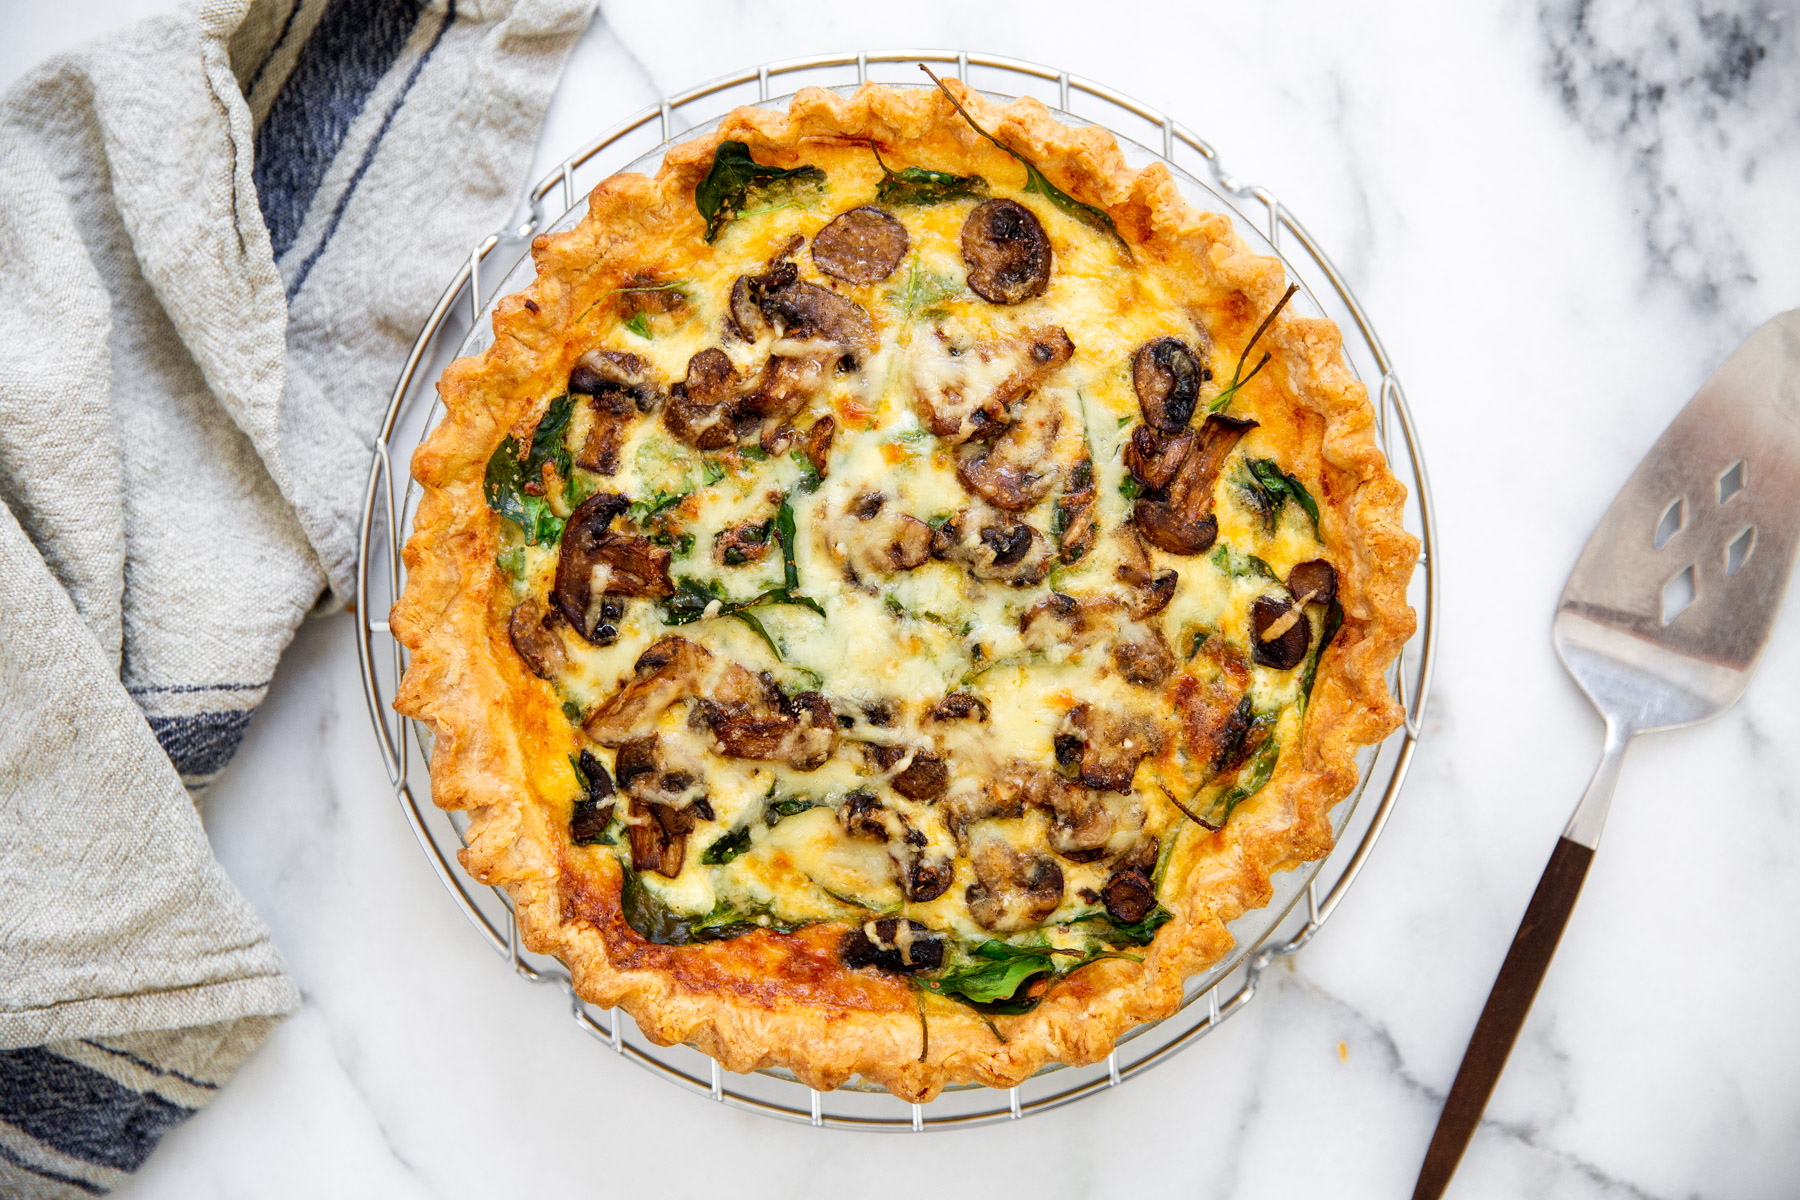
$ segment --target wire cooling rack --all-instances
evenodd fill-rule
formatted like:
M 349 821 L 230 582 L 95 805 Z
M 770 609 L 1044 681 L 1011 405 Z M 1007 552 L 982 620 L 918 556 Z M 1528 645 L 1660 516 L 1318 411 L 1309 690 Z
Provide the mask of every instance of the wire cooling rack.
M 1169 117 L 1095 82 L 1043 65 L 965 52 L 898 51 L 833 55 L 774 63 L 708 83 L 639 112 L 576 153 L 529 191 L 521 223 L 480 240 L 433 308 L 398 378 L 373 454 L 360 534 L 357 597 L 359 659 L 371 721 L 396 798 L 442 884 L 487 944 L 525 980 L 563 989 L 576 1024 L 613 1051 L 700 1096 L 759 1113 L 830 1127 L 899 1131 L 955 1128 L 1015 1119 L 1094 1095 L 1165 1061 L 1248 1005 L 1268 964 L 1298 951 L 1321 929 L 1367 861 L 1399 795 L 1417 743 L 1432 673 L 1438 589 L 1435 533 L 1424 463 L 1403 390 L 1381 341 L 1343 278 L 1293 214 L 1271 192 L 1228 175 L 1212 145 Z M 1333 813 L 1337 847 L 1326 859 L 1276 875 L 1271 903 L 1233 922 L 1234 952 L 1189 982 L 1182 1009 L 1173 1017 L 1129 1032 L 1105 1061 L 1086 1067 L 1050 1067 L 1012 1089 L 954 1088 L 926 1105 L 909 1104 L 877 1089 L 852 1085 L 822 1094 L 780 1070 L 734 1075 L 688 1046 L 656 1046 L 621 1011 L 592 1009 L 577 997 L 561 964 L 523 950 L 504 892 L 475 885 L 453 863 L 467 819 L 438 810 L 428 799 L 428 735 L 391 711 L 390 701 L 407 659 L 384 618 L 405 583 L 401 551 L 419 493 L 405 472 L 411 453 L 442 414 L 433 386 L 445 363 L 490 344 L 492 303 L 530 282 L 529 243 L 538 234 L 575 225 L 593 185 L 619 169 L 653 170 L 668 143 L 702 132 L 739 104 L 776 105 L 804 85 L 848 90 L 867 81 L 923 86 L 917 63 L 934 64 L 997 99 L 1033 94 L 1070 122 L 1100 124 L 1114 133 L 1131 165 L 1165 160 L 1191 204 L 1230 216 L 1253 248 L 1282 257 L 1291 279 L 1303 285 L 1294 306 L 1335 320 L 1344 333 L 1346 358 L 1372 391 L 1381 446 L 1409 492 L 1405 523 L 1423 545 L 1411 592 L 1420 627 L 1388 676 L 1405 721 L 1388 740 L 1360 755 L 1361 784 Z

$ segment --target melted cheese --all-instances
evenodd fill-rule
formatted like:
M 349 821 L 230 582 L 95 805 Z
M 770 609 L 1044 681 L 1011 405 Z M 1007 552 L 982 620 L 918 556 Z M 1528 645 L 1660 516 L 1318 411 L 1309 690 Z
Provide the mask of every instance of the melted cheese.
M 970 939 L 991 936 L 972 919 L 964 895 L 976 878 L 938 804 L 917 804 L 885 786 L 910 758 L 882 773 L 856 743 L 929 748 L 950 765 L 952 793 L 977 793 L 1014 760 L 1054 769 L 1053 735 L 1077 703 L 1169 721 L 1171 686 L 1143 688 L 1120 675 L 1106 644 L 1029 650 L 1019 633 L 1022 613 L 1055 590 L 1078 597 L 1117 595 L 1118 531 L 1130 520 L 1122 453 L 1138 411 L 1129 368 L 1135 348 L 1164 334 L 1206 344 L 1173 277 L 1123 264 L 1117 244 L 1034 197 L 1015 193 L 1043 222 L 1054 245 L 1055 269 L 1043 296 L 1003 309 L 966 291 L 959 236 L 970 202 L 894 210 L 911 237 L 910 256 L 887 281 L 859 288 L 821 278 L 803 249 L 795 260 L 805 279 L 838 289 L 870 312 L 880 343 L 854 370 L 837 376 L 792 422 L 801 431 L 828 413 L 839 423 L 824 484 L 807 493 L 807 470 L 790 455 L 704 455 L 675 441 L 654 417 L 636 422 L 625 438 L 617 476 L 587 482 L 634 498 L 681 495 L 662 520 L 692 547 L 676 554 L 671 573 L 741 600 L 783 585 L 783 557 L 772 533 L 760 561 L 731 567 L 713 555 L 714 541 L 730 526 L 771 520 L 785 495 L 799 531 L 794 551 L 800 588 L 826 611 L 767 604 L 754 612 L 776 649 L 742 622 L 716 613 L 686 625 L 669 625 L 655 602 L 631 601 L 611 647 L 564 638 L 571 666 L 554 683 L 563 699 L 589 712 L 624 684 L 645 647 L 674 632 L 793 691 L 822 691 L 849 722 L 834 758 L 813 771 L 720 757 L 680 703 L 659 720 L 670 755 L 696 764 L 716 819 L 696 827 L 679 877 L 643 876 L 666 905 L 693 914 L 725 907 L 782 921 L 853 919 L 893 912 Z M 1093 552 L 1027 588 L 980 580 L 950 561 L 854 580 L 826 532 L 855 499 L 880 491 L 887 507 L 937 525 L 972 504 L 956 472 L 957 450 L 922 428 L 913 400 L 921 388 L 990 395 L 1015 365 L 966 348 L 1051 324 L 1066 329 L 1076 352 L 1040 385 L 1032 402 L 1059 405 L 1063 419 L 1049 458 L 1064 474 L 1084 458 L 1092 462 L 1100 535 Z M 825 348 L 788 341 L 721 338 L 730 289 L 738 275 L 756 273 L 795 231 L 809 238 L 835 213 L 873 199 L 874 168 L 850 158 L 818 201 L 736 219 L 705 257 L 675 266 L 686 301 L 677 312 L 647 318 L 648 339 L 597 309 L 587 346 L 639 354 L 668 382 L 680 380 L 693 353 L 720 345 L 748 378 L 770 354 L 811 354 Z M 1231 570 L 1212 553 L 1182 558 L 1151 549 L 1152 567 L 1179 575 L 1172 602 L 1147 620 L 1174 648 L 1179 675 L 1197 637 L 1219 638 L 1249 660 L 1249 605 L 1280 585 L 1261 573 Z M 1263 454 L 1253 431 L 1229 458 L 1214 491 L 1220 547 L 1264 561 L 1276 576 L 1321 553 L 1316 531 L 1291 503 L 1272 529 L 1241 498 L 1244 456 Z M 1193 829 L 1153 784 L 1191 786 L 1194 768 L 1164 756 L 1139 767 L 1137 796 L 1149 835 L 1165 839 Z M 871 789 L 917 833 L 921 847 L 847 837 L 834 809 L 855 788 Z M 1249 666 L 1249 694 L 1257 711 L 1281 714 L 1275 731 L 1284 748 L 1299 745 L 1299 672 Z M 920 854 L 954 861 L 952 886 L 932 902 L 905 903 L 894 864 Z M 1111 865 L 1062 861 L 1064 897 L 1047 926 L 1093 910 Z M 988 832 L 1045 855 L 1050 818 L 1034 809 L 1022 817 L 987 820 Z M 930 722 L 930 707 L 956 690 L 977 693 L 989 707 L 988 721 Z M 553 552 L 527 547 L 518 594 L 547 590 L 556 565 Z M 714 842 L 747 829 L 750 848 L 726 865 L 701 861 Z M 1020 517 L 1050 538 L 1060 485 Z M 765 806 L 778 799 L 816 800 L 820 805 L 769 825 Z M 862 711 L 884 703 L 897 708 L 893 725 L 873 725 Z M 578 407 L 570 443 L 578 447 L 592 420 Z

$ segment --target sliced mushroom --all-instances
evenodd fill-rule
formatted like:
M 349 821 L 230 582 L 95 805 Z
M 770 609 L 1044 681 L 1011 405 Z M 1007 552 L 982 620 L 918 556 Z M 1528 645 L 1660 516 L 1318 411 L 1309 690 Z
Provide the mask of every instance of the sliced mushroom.
M 805 436 L 802 447 L 803 454 L 821 479 L 829 477 L 829 455 L 836 431 L 836 420 L 831 414 L 825 414 L 813 423 Z
M 742 385 L 732 361 L 721 348 L 713 347 L 697 352 L 688 362 L 685 379 L 671 389 L 669 401 L 663 412 L 664 426 L 677 438 L 700 449 L 722 449 L 738 440 L 733 410 Z
M 713 700 L 702 701 L 698 709 L 714 740 L 713 750 L 725 756 L 756 761 L 784 761 L 797 771 L 812 771 L 823 765 L 836 750 L 838 732 L 835 714 L 819 692 L 810 692 L 779 700 L 780 708 L 774 711 L 745 711 L 742 704 L 729 708 Z
M 1018 932 L 1039 926 L 1060 905 L 1064 890 L 1063 871 L 1053 858 L 1021 851 L 1002 838 L 990 837 L 977 840 L 970 855 L 976 879 L 964 893 L 972 919 L 985 928 L 998 933 Z
M 798 268 L 790 260 L 805 241 L 801 235 L 794 233 L 768 261 L 764 271 L 758 275 L 741 276 L 735 281 L 729 296 L 727 314 L 727 333 L 752 343 L 773 332 L 770 322 L 762 307 L 763 298 L 770 292 L 793 283 L 798 279 Z
M 965 446 L 957 466 L 957 478 L 964 486 L 998 508 L 1017 513 L 1035 506 L 1055 485 L 1062 471 L 1051 455 L 1062 425 L 1063 410 L 1055 397 L 1042 392 L 1036 394 L 1020 415 L 988 448 L 971 453 L 974 443 Z
M 848 793 L 843 804 L 837 811 L 838 819 L 845 832 L 852 837 L 864 840 L 887 842 L 903 842 L 918 836 L 903 816 L 881 802 L 873 793 L 861 789 Z
M 1157 904 L 1155 888 L 1145 871 L 1128 867 L 1114 873 L 1102 890 L 1102 899 L 1108 915 L 1115 921 L 1124 925 L 1133 925 L 1144 920 Z
M 684 860 L 687 836 L 701 819 L 712 819 L 713 811 L 703 796 L 695 797 L 696 783 L 693 775 L 670 767 L 664 760 L 660 739 L 654 734 L 630 740 L 621 746 L 615 764 L 619 785 L 631 799 L 627 832 L 635 869 L 653 871 L 672 878 L 680 874 Z
M 570 821 L 570 840 L 575 845 L 592 844 L 602 838 L 611 822 L 615 808 L 613 783 L 604 765 L 592 751 L 584 748 L 578 758 L 580 776 L 585 789 L 584 796 L 576 802 Z
M 977 579 L 996 580 L 1020 587 L 1037 584 L 1048 574 L 1054 558 L 1047 539 L 1031 525 L 990 509 L 984 514 L 975 509 L 965 509 L 954 516 L 934 533 L 930 553 L 937 558 L 962 564 Z
M 1212 414 L 1203 423 L 1197 441 L 1168 487 L 1165 499 L 1140 498 L 1134 506 L 1133 519 L 1145 540 L 1171 554 L 1190 555 L 1205 552 L 1216 540 L 1217 522 L 1212 512 L 1214 485 L 1226 459 L 1244 434 L 1256 426 L 1256 422 Z
M 1042 294 L 1047 289 L 1054 257 L 1049 239 L 1039 219 L 1026 206 L 1009 199 L 992 199 L 976 207 L 965 220 L 961 233 L 961 252 L 967 267 L 968 286 L 983 298 L 997 304 L 1015 304 Z
M 673 594 L 674 589 L 667 572 L 672 552 L 641 537 L 623 535 L 608 528 L 615 517 L 628 506 L 624 497 L 601 492 L 584 501 L 567 520 L 560 548 L 553 595 L 558 608 L 578 633 L 592 642 L 603 621 L 602 604 L 605 596 L 641 596 L 657 598 Z
M 846 933 L 839 943 L 839 957 L 845 966 L 855 969 L 871 967 L 891 973 L 912 974 L 937 970 L 944 964 L 945 942 L 943 936 L 916 922 L 895 917 L 873 919 Z
M 531 672 L 540 678 L 550 680 L 567 668 L 568 658 L 561 637 L 556 631 L 562 620 L 560 612 L 545 605 L 535 597 L 528 597 L 514 608 L 508 624 L 510 639 L 515 650 Z
M 1145 419 L 1151 427 L 1165 434 L 1175 434 L 1185 429 L 1193 416 L 1202 382 L 1211 375 L 1204 369 L 1199 357 L 1187 344 L 1174 337 L 1163 337 L 1141 346 L 1134 356 L 1132 374 L 1134 387 Z
M 714 659 L 710 652 L 690 640 L 670 634 L 649 646 L 635 662 L 634 677 L 589 716 L 583 726 L 589 737 L 603 746 L 618 747 L 653 730 L 657 718 L 674 704 L 697 694 Z M 627 769 L 622 751 L 615 768 L 621 777 Z
M 1054 592 L 1029 606 L 1020 619 L 1020 632 L 1027 649 L 1047 650 L 1060 645 L 1069 653 L 1076 653 L 1107 638 L 1117 627 L 1122 604 L 1110 598 L 1095 597 L 1079 600 L 1061 593 Z
M 929 525 L 888 505 L 886 494 L 879 492 L 863 492 L 852 499 L 844 511 L 826 521 L 827 544 L 833 554 L 845 563 L 855 577 L 877 577 L 918 567 L 930 557 L 934 534 Z
M 1123 624 L 1119 634 L 1115 636 L 1109 652 L 1115 666 L 1127 681 L 1140 686 L 1151 687 L 1159 685 L 1173 673 L 1176 664 L 1172 648 L 1161 630 L 1147 623 L 1134 621 Z
M 1065 330 L 1058 326 L 1045 326 L 990 340 L 958 345 L 944 330 L 937 330 L 931 338 L 916 338 L 908 361 L 914 389 L 914 407 L 920 423 L 936 435 L 954 443 L 995 435 L 1010 419 L 1010 411 L 1054 371 L 1069 361 L 1075 349 Z
M 1165 488 L 1171 483 L 1192 450 L 1197 435 L 1191 430 L 1170 436 L 1159 433 L 1146 424 L 1135 426 L 1123 455 L 1123 462 L 1133 479 L 1145 489 L 1154 490 Z
M 652 412 L 663 400 L 661 383 L 652 366 L 634 354 L 608 350 L 593 350 L 582 355 L 571 374 L 569 392 L 588 396 L 594 420 L 582 449 L 574 459 L 577 466 L 608 476 L 615 474 L 619 465 L 619 452 L 636 414 Z
M 1202 679 L 1193 674 L 1183 674 L 1171 690 L 1173 708 L 1181 722 L 1189 753 L 1196 759 L 1209 763 L 1216 772 L 1243 739 L 1250 712 L 1246 696 L 1250 673 L 1241 653 L 1215 636 L 1204 645 L 1200 665 L 1204 669 L 1210 668 L 1212 679 Z
M 906 257 L 910 243 L 905 226 L 883 209 L 864 205 L 840 214 L 814 236 L 811 246 L 812 261 L 822 273 L 853 284 L 873 284 L 888 278 Z
M 883 772 L 893 771 L 903 760 L 908 764 L 888 781 L 895 791 L 909 799 L 922 803 L 929 803 L 943 796 L 950 782 L 949 768 L 940 757 L 926 750 L 889 745 L 871 746 L 872 755 Z
M 1297 564 L 1289 573 L 1287 585 L 1298 604 L 1329 604 L 1336 598 L 1337 584 L 1337 572 L 1330 563 L 1321 558 Z
M 937 805 L 957 843 L 966 848 L 970 828 L 982 820 L 1021 817 L 1025 803 L 1025 791 L 1002 781 L 979 783 L 971 779 L 958 782 Z
M 875 338 L 872 320 L 865 308 L 850 299 L 819 285 L 798 281 L 764 290 L 759 300 L 761 312 L 776 328 L 782 337 L 798 341 L 827 343 L 840 357 L 846 354 L 864 356 L 875 347 Z
M 1131 617 L 1137 620 L 1143 620 L 1163 610 L 1172 599 L 1179 582 L 1179 574 L 1172 569 L 1155 570 L 1145 549 L 1140 533 L 1133 525 L 1127 524 L 1112 533 L 1119 545 L 1119 561 L 1113 576 L 1124 588 L 1121 597 Z
M 1254 601 L 1251 612 L 1253 658 L 1257 663 L 1279 670 L 1288 670 L 1297 666 L 1304 660 L 1311 641 L 1311 626 L 1301 608 L 1286 598 L 1264 594 Z
M 929 712 L 929 720 L 944 722 L 972 719 L 978 722 L 986 722 L 989 718 L 989 707 L 986 701 L 972 693 L 954 692 L 945 695 Z
M 1161 736 L 1157 724 L 1142 715 L 1095 708 L 1091 703 L 1083 702 L 1070 710 L 1056 732 L 1054 743 L 1059 763 L 1078 768 L 1076 773 L 1084 788 L 1123 793 L 1131 791 L 1135 771 L 1143 759 L 1161 749 Z

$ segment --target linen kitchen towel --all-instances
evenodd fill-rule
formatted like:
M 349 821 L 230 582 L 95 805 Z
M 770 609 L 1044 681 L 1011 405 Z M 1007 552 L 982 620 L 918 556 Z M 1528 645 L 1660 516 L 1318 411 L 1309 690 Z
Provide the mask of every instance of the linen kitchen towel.
M 268 933 L 212 857 L 192 798 L 231 758 L 300 620 L 352 593 L 357 503 L 391 382 L 439 290 L 475 239 L 510 217 L 561 67 L 592 13 L 590 0 L 209 0 L 43 64 L 0 99 L 0 596 L 0 1195 L 36 1198 L 102 1194 L 129 1177 L 167 1130 L 204 1104 L 300 998 Z

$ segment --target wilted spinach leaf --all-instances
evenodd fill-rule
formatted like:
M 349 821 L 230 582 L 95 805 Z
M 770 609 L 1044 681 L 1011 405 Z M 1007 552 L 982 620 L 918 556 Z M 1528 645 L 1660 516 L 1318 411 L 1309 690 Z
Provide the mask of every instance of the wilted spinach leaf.
M 979 175 L 960 175 L 913 166 L 895 172 L 882 161 L 879 152 L 870 146 L 884 175 L 877 188 L 877 201 L 885 204 L 922 206 L 962 199 L 985 199 L 989 193 L 987 181 Z
M 728 833 L 707 847 L 701 856 L 701 863 L 709 865 L 722 865 L 730 862 L 750 849 L 751 841 L 749 828 L 741 828 Z
M 573 406 L 572 398 L 566 395 L 551 401 L 532 436 L 530 446 L 522 455 L 518 440 L 508 435 L 488 460 L 484 480 L 484 494 L 490 508 L 515 524 L 523 532 L 528 544 L 554 544 L 561 537 L 564 521 L 554 515 L 545 497 L 528 490 L 528 486 L 542 487 L 542 466 L 547 461 L 566 479 L 572 468 L 566 437 Z
M 1103 911 L 1077 918 L 1072 923 L 1090 924 L 1098 926 L 1094 935 L 1109 943 L 1142 946 L 1150 944 L 1157 930 L 1173 918 L 1173 914 L 1159 903 L 1146 916 L 1136 923 L 1126 924 L 1119 922 Z
M 1334 598 L 1327 607 L 1319 639 L 1312 652 L 1302 676 L 1302 693 L 1304 701 L 1309 702 L 1318 667 L 1323 654 L 1343 625 L 1344 611 L 1340 602 Z
M 705 241 L 713 242 L 724 224 L 739 214 L 752 197 L 767 197 L 775 188 L 810 185 L 823 188 L 826 174 L 815 165 L 786 169 L 754 162 L 746 144 L 738 141 L 723 141 L 716 150 L 712 167 L 695 189 L 695 205 L 707 224 Z
M 802 797 L 795 797 L 768 803 L 765 807 L 764 820 L 768 826 L 773 827 L 785 819 L 816 807 L 821 806 L 822 802 L 814 799 Z
M 1258 749 L 1250 764 L 1240 772 L 1239 782 L 1216 797 L 1207 812 L 1208 824 L 1213 828 L 1221 828 L 1238 805 L 1260 792 L 1271 778 L 1279 757 L 1279 743 L 1275 737 L 1269 736 Z
M 1305 486 L 1293 475 L 1285 472 L 1271 459 L 1246 459 L 1245 464 L 1251 477 L 1252 485 L 1261 491 L 1268 502 L 1259 506 L 1267 513 L 1271 525 L 1283 502 L 1291 499 L 1305 511 L 1317 532 L 1319 517 L 1319 509 L 1316 501 Z

